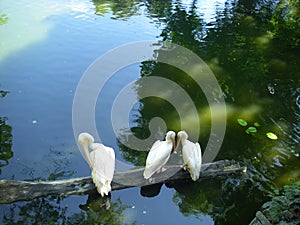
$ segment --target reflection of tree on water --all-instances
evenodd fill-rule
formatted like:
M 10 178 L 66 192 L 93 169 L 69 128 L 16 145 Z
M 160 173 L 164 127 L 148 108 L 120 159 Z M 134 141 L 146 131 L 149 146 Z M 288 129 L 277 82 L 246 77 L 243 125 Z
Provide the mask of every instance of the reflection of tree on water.
M 112 13 L 115 19 L 125 19 L 129 17 L 137 14 L 139 7 L 138 3 L 140 2 L 138 1 L 134 0 L 123 0 L 121 1 L 117 0 L 113 1 L 103 0 L 93 0 L 93 2 L 95 6 L 95 13 L 98 15 L 103 15 L 107 13 Z
M 296 6 L 300 1 L 288 1 L 284 3 L 276 3 L 272 1 L 237 1 L 233 4 L 227 4 L 223 14 L 219 14 L 215 28 L 208 33 L 206 40 L 208 57 L 212 58 L 217 52 L 218 62 L 224 72 L 230 75 L 226 82 L 230 92 L 235 98 L 233 104 L 245 107 L 251 103 L 262 109 L 253 116 L 248 118 L 251 123 L 259 121 L 262 125 L 254 137 L 242 136 L 234 126 L 228 126 L 225 139 L 223 143 L 224 149 L 233 149 L 225 152 L 221 151 L 219 157 L 225 157 L 229 154 L 233 158 L 247 162 L 248 167 L 256 168 L 256 182 L 273 184 L 269 182 L 284 174 L 285 166 L 293 170 L 298 159 L 294 151 L 297 141 L 297 132 L 293 131 L 293 124 L 299 122 L 299 117 L 295 116 L 294 102 L 295 97 L 293 94 L 299 86 L 297 82 L 299 75 L 299 46 L 295 40 L 299 39 L 299 29 L 293 29 L 300 26 L 299 17 L 295 13 Z M 270 130 L 282 135 L 279 141 L 269 142 L 264 135 Z M 268 92 L 267 87 L 269 83 L 275 84 L 276 93 L 272 97 Z M 284 30 L 289 30 L 289 35 L 283 35 Z M 238 135 L 242 139 L 232 142 Z M 236 118 L 229 118 L 233 124 Z M 285 41 L 288 37 L 289 41 Z
M 237 224 L 243 217 L 245 223 L 249 222 L 255 211 L 266 198 L 274 179 L 281 179 L 286 172 L 288 177 L 291 171 L 295 171 L 297 177 L 299 150 L 296 150 L 299 142 L 299 130 L 292 124 L 299 124 L 300 119 L 296 112 L 298 107 L 299 89 L 299 60 L 300 20 L 298 11 L 299 7 L 299 1 L 276 2 L 272 1 L 228 1 L 225 5 L 225 10 L 217 12 L 213 28 L 207 28 L 198 14 L 193 4 L 188 12 L 180 5 L 162 10 L 155 15 L 163 15 L 161 21 L 165 22 L 165 27 L 161 34 L 164 40 L 175 42 L 193 50 L 208 62 L 222 86 L 225 95 L 226 101 L 235 105 L 228 105 L 228 120 L 231 125 L 227 127 L 226 136 L 218 158 L 230 158 L 245 162 L 249 169 L 248 176 L 241 178 L 228 178 L 218 185 L 211 181 L 181 185 L 182 189 L 175 194 L 174 199 L 184 214 L 191 215 L 202 213 L 211 215 L 218 224 Z M 251 123 L 258 121 L 264 126 L 259 127 L 259 133 L 254 136 L 243 134 L 236 122 L 235 110 L 244 110 L 244 117 Z M 163 65 L 144 62 L 142 66 L 142 76 L 166 76 L 171 70 Z M 149 117 L 147 117 L 148 110 L 162 108 L 161 105 L 151 103 L 139 111 L 141 130 L 148 125 Z M 281 140 L 272 142 L 265 138 L 265 133 L 271 130 L 282 134 Z M 270 98 L 267 87 L 270 82 L 275 85 L 276 94 Z M 242 206 L 247 200 L 247 207 Z M 176 82 L 180 82 L 180 76 Z M 251 103 L 254 107 L 248 107 Z M 191 191 L 188 187 L 193 187 Z
M 163 30 L 161 34 L 164 40 L 172 42 L 187 48 L 198 54 L 201 45 L 201 41 L 204 39 L 205 33 L 203 25 L 203 21 L 197 9 L 196 4 L 197 1 L 193 1 L 188 12 L 186 9 L 187 7 L 179 3 L 175 4 L 175 8 L 167 14 L 166 22 L 166 26 Z
M 107 199 L 103 198 L 96 193 L 91 193 L 85 205 L 80 205 L 83 211 L 82 212 L 69 215 L 67 206 L 63 206 L 63 202 L 61 198 L 51 197 L 34 199 L 30 203 L 24 204 L 14 204 L 10 206 L 9 210 L 5 211 L 2 220 L 3 224 L 73 224 L 114 224 L 119 225 L 124 224 L 125 217 L 124 212 L 128 207 L 122 204 L 123 203 L 119 199 L 109 203 L 109 210 L 107 210 Z
M 191 3 L 189 9 L 178 1 L 174 2 L 168 1 L 146 1 L 145 5 L 151 18 L 159 25 L 163 25 L 161 37 L 165 40 L 179 44 L 192 50 L 206 60 L 216 76 L 223 90 L 227 104 L 228 120 L 229 124 L 223 146 L 218 156 L 219 159 L 228 158 L 245 162 L 249 170 L 247 177 L 227 178 L 221 181 L 211 181 L 182 185 L 182 189 L 175 194 L 174 200 L 179 206 L 182 212 L 187 215 L 194 215 L 198 213 L 206 213 L 212 216 L 218 224 L 233 224 L 240 223 L 239 219 L 244 218 L 246 223 L 250 221 L 259 205 L 265 200 L 274 180 L 283 179 L 287 182 L 290 174 L 299 179 L 299 147 L 299 130 L 298 126 L 300 119 L 297 111 L 299 103 L 299 59 L 300 33 L 299 0 L 293 0 L 281 2 L 255 0 L 247 1 L 226 1 L 224 9 L 217 11 L 216 16 L 209 25 L 205 23 L 196 7 L 197 1 Z M 142 101 L 136 112 L 134 122 L 135 126 L 130 129 L 136 137 L 147 138 L 149 122 L 155 115 L 165 119 L 169 129 L 177 129 L 179 125 L 173 122 L 179 119 L 172 107 L 162 100 L 150 98 Z M 180 71 L 160 63 L 144 62 L 141 65 L 141 77 L 160 76 L 173 80 L 186 90 L 199 108 L 204 107 L 197 101 L 202 93 L 195 93 L 195 88 L 192 81 L 188 81 Z M 147 153 L 130 150 L 120 143 L 120 148 L 125 159 L 136 165 L 143 165 Z M 236 122 L 239 115 L 251 124 L 257 121 L 261 124 L 256 135 L 247 135 Z M 269 141 L 264 134 L 269 131 L 273 131 L 281 136 L 278 141 Z M 274 86 L 275 94 L 271 96 L 267 88 L 270 83 Z M 202 136 L 199 139 L 202 145 L 206 138 Z M 138 86 L 137 93 L 143 90 L 143 86 Z M 247 207 L 242 206 L 247 200 Z
M 4 117 L 0 117 L 0 168 L 6 165 L 8 165 L 8 160 L 13 157 L 12 146 L 12 136 L 11 132 L 12 130 L 11 126 L 8 125 L 6 121 L 7 119 Z M 0 175 L 1 173 L 1 168 L 0 170 Z
M 260 205 L 265 200 L 267 191 L 273 180 L 280 176 L 281 171 L 286 171 L 289 179 L 289 172 L 299 172 L 299 130 L 298 126 L 300 119 L 298 114 L 299 102 L 299 55 L 300 37 L 299 0 L 293 0 L 277 2 L 271 1 L 253 0 L 227 1 L 224 10 L 218 11 L 215 20 L 209 25 L 204 23 L 201 16 L 195 6 L 197 1 L 193 2 L 187 11 L 179 1 L 142 1 L 153 21 L 164 27 L 160 36 L 165 40 L 171 41 L 184 46 L 192 50 L 208 62 L 222 86 L 228 106 L 228 125 L 223 147 L 218 157 L 223 158 L 235 159 L 246 163 L 249 169 L 248 175 L 244 177 L 221 178 L 196 182 L 167 185 L 176 189 L 174 200 L 184 215 L 192 215 L 207 214 L 214 218 L 215 224 L 240 224 L 249 222 Z M 133 113 L 137 113 L 131 130 L 136 137 L 145 138 L 149 135 L 149 121 L 155 116 L 159 116 L 165 119 L 169 129 L 177 130 L 178 124 L 173 122 L 178 120 L 178 116 L 172 107 L 161 99 L 148 98 L 143 100 Z M 141 66 L 141 76 L 162 76 L 173 80 L 187 90 L 199 108 L 204 107 L 197 101 L 203 95 L 194 91 L 193 83 L 185 79 L 185 75 L 175 69 L 159 63 L 143 62 Z M 136 14 L 138 10 L 137 1 L 95 1 L 96 13 L 101 15 L 107 11 L 103 3 L 110 3 L 112 13 L 116 18 L 127 17 Z M 236 111 L 244 111 L 244 115 L 248 122 L 252 123 L 258 120 L 262 126 L 258 128 L 258 133 L 252 136 L 246 134 L 236 122 Z M 144 165 L 147 153 L 143 151 L 137 151 L 129 149 L 120 143 L 119 146 L 124 159 L 136 165 Z M 87 214 L 93 224 L 99 216 L 96 212 L 90 209 L 85 213 L 76 214 L 70 217 L 70 222 L 85 221 Z M 44 201 L 47 210 L 49 201 L 40 199 L 28 205 L 29 211 L 38 216 L 37 206 Z M 264 134 L 271 129 L 277 131 L 280 135 L 280 141 L 269 141 Z M 55 214 L 60 218 L 65 216 L 62 208 L 55 206 L 45 212 Z M 266 86 L 270 83 L 274 84 L 275 94 L 270 96 Z M 203 144 L 206 138 L 202 136 L 199 140 Z M 137 91 L 142 91 L 143 86 L 138 86 Z M 111 205 L 112 212 L 110 216 L 114 213 L 114 209 Z M 154 193 L 146 193 L 148 197 Z M 251 104 L 256 107 L 247 107 Z M 115 212 L 121 213 L 116 208 Z M 35 204 L 35 209 L 31 210 Z
M 82 224 L 121 224 L 119 225 L 124 224 L 124 218 L 125 220 L 124 211 L 129 207 L 122 204 L 122 203 L 119 198 L 117 200 L 113 202 L 110 200 L 110 196 L 101 197 L 97 192 L 93 192 L 95 193 L 90 193 L 86 204 L 84 205 L 80 205 L 80 208 L 85 211 L 86 211 L 86 216 L 83 214 L 85 213 L 75 214 L 70 217 L 76 219 L 77 222 L 78 220 L 79 219 L 75 217 L 78 217 L 83 216 L 83 221 L 79 223 Z M 69 224 L 72 224 L 72 220 L 71 223 Z
M 6 14 L 2 13 L 4 14 L 0 14 L 0 26 L 6 24 L 8 22 L 8 18 Z
M 49 224 L 53 222 L 61 225 L 64 220 L 65 222 L 65 215 L 67 207 L 61 207 L 59 204 L 60 200 L 50 197 L 48 198 L 41 198 L 33 200 L 31 202 L 24 205 L 19 205 L 15 204 L 11 205 L 9 211 L 5 213 L 2 219 L 3 224 Z
M 1 167 L 8 165 L 9 161 L 9 159 L 13 157 L 12 146 L 12 128 L 11 126 L 7 124 L 7 118 L 5 117 L 0 117 L 0 175 L 1 173 Z M 4 97 L 8 94 L 8 91 L 6 91 L 0 90 L 0 99 Z
M 264 195 L 256 189 L 253 189 L 252 192 L 247 190 L 251 189 L 252 183 L 250 182 L 241 182 L 239 177 L 234 177 L 228 178 L 220 178 L 200 180 L 200 182 L 189 182 L 184 184 L 177 183 L 170 186 L 175 188 L 176 192 L 173 197 L 173 201 L 178 205 L 182 213 L 187 216 L 195 216 L 203 214 L 211 216 L 213 219 L 215 224 L 247 224 L 252 219 L 253 215 L 247 211 L 252 208 L 256 208 L 260 206 L 260 202 Z M 244 201 L 246 197 L 247 201 Z

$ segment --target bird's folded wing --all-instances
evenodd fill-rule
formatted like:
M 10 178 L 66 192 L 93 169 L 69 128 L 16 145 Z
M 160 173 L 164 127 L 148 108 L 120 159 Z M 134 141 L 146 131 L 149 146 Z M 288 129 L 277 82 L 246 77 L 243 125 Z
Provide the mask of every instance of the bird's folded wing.
M 196 143 L 196 152 L 197 156 L 196 154 L 197 160 L 197 168 L 200 173 L 202 161 L 202 155 L 201 148 L 199 143 Z
M 154 151 L 159 148 L 160 148 L 160 146 L 164 144 L 164 142 L 160 140 L 157 140 L 152 146 L 150 150 L 150 151 Z
M 161 143 L 160 147 L 155 149 L 151 150 L 148 154 L 146 162 L 146 168 L 149 167 L 155 167 L 159 168 L 165 164 L 168 159 L 170 155 L 171 151 L 170 151 L 166 148 L 161 148 L 163 147 L 163 143 Z
M 102 145 L 100 148 L 100 146 L 96 149 L 93 150 L 90 154 L 91 159 L 93 163 L 93 169 L 97 171 L 97 173 L 104 177 L 108 180 L 111 181 L 113 177 L 115 166 L 115 155 L 113 149 L 106 147 Z

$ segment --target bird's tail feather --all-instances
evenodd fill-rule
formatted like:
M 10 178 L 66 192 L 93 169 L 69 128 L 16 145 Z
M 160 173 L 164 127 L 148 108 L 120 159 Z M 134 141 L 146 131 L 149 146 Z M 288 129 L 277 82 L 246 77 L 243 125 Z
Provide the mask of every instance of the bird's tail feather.
M 93 169 L 92 172 L 92 178 L 95 185 L 97 189 L 97 191 L 101 194 L 102 198 L 104 195 L 108 195 L 108 194 L 111 190 L 110 180 L 109 180 L 103 176 L 101 174 L 97 173 L 96 169 Z
M 143 174 L 143 175 L 145 179 L 148 179 L 154 174 L 145 169 L 144 173 Z

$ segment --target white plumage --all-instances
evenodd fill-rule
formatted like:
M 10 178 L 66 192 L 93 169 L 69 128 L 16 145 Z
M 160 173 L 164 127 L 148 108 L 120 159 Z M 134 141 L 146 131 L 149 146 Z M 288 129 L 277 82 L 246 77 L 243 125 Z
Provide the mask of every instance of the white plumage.
M 94 143 L 94 138 L 90 134 L 86 133 L 81 133 L 78 137 L 78 141 L 82 149 L 82 152 L 90 167 L 92 171 L 91 175 L 98 192 L 103 196 L 108 194 L 111 190 L 111 180 L 112 182 L 115 166 L 115 154 L 113 149 L 102 144 L 98 143 Z M 89 153 L 89 147 L 92 150 Z
M 175 132 L 171 131 L 168 131 L 166 135 L 166 140 L 164 141 L 157 140 L 153 145 L 151 148 L 146 160 L 146 166 L 143 175 L 145 179 L 149 179 L 155 172 L 160 173 L 158 172 L 163 172 L 164 170 L 163 166 L 166 164 L 169 158 L 173 148 L 175 144 Z
M 181 140 L 182 146 L 182 152 L 184 164 L 183 163 L 183 168 L 188 170 L 193 181 L 194 180 L 195 181 L 199 179 L 202 161 L 202 157 L 201 150 L 199 143 L 194 143 L 186 139 L 189 137 L 185 131 L 181 131 L 177 133 L 177 137 L 179 138 L 178 143 L 178 145 Z

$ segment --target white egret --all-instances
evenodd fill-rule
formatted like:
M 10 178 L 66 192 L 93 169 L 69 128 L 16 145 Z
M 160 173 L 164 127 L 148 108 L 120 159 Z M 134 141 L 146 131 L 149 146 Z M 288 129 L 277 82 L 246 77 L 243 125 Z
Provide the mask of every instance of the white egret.
M 177 143 L 176 149 L 179 144 L 181 140 L 182 146 L 182 152 L 184 164 L 183 163 L 183 168 L 188 170 L 193 181 L 194 180 L 195 181 L 199 179 L 200 171 L 201 170 L 202 158 L 201 149 L 199 143 L 194 143 L 188 140 L 188 134 L 184 131 L 180 131 L 177 135 L 178 138 Z
M 175 135 L 176 135 L 174 131 L 168 131 L 166 135 L 165 141 L 158 140 L 154 143 L 149 152 L 146 161 L 146 166 L 143 175 L 145 179 L 147 179 L 151 177 L 155 172 L 160 173 L 160 172 L 164 172 L 165 170 L 163 167 L 167 162 L 169 158 L 173 148 L 175 147 Z
M 82 152 L 88 163 L 92 171 L 91 175 L 98 192 L 103 196 L 108 194 L 111 190 L 111 182 L 113 177 L 115 166 L 115 153 L 113 149 L 102 144 L 98 143 L 94 143 L 94 139 L 93 136 L 87 133 L 81 133 L 78 137 L 78 141 L 81 147 Z M 89 150 L 90 147 L 91 153 Z

